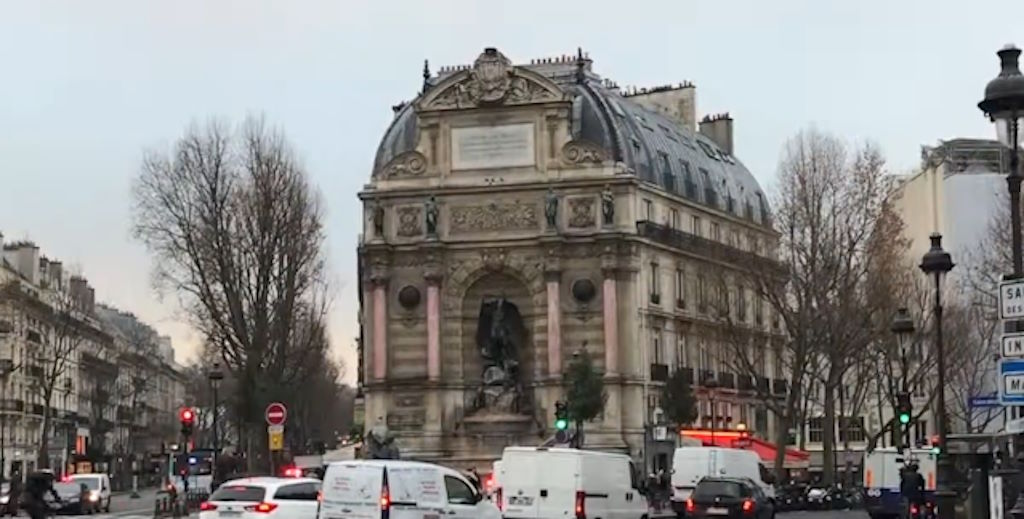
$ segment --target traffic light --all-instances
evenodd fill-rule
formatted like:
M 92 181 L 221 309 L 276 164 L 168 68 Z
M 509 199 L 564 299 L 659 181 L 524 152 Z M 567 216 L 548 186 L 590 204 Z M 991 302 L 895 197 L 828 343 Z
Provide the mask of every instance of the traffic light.
M 554 426 L 557 431 L 564 431 L 568 429 L 569 422 L 568 419 L 568 412 L 566 404 L 560 401 L 555 403 L 555 419 Z
M 897 395 L 897 414 L 899 422 L 904 425 L 910 424 L 912 411 L 912 405 L 909 393 L 903 392 Z
M 185 437 L 189 437 L 192 435 L 195 419 L 195 415 L 193 410 L 189 408 L 182 408 L 179 412 L 179 419 L 181 426 L 181 434 Z
M 931 439 L 931 453 L 937 455 L 942 452 L 942 447 L 938 436 L 934 435 Z

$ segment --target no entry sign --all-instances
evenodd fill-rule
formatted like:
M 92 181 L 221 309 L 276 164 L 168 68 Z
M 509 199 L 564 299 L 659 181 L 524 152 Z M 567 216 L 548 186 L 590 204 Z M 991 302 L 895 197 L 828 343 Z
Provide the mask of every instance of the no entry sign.
M 265 415 L 266 420 L 269 425 L 282 425 L 285 423 L 287 416 L 287 409 L 285 405 L 278 402 L 276 402 L 271 404 L 266 408 Z

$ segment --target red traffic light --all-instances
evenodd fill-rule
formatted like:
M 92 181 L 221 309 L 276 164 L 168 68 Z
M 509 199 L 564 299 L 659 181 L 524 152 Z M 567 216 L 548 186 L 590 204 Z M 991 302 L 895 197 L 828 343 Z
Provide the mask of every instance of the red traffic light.
M 195 417 L 193 410 L 189 408 L 182 408 L 179 413 L 179 417 L 180 421 L 184 424 L 193 424 Z

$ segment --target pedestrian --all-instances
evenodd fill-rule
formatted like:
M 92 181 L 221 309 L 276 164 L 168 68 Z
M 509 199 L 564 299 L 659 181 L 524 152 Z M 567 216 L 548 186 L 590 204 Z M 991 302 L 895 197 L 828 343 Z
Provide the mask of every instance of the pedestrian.
M 46 501 L 46 493 L 51 494 L 57 503 L 63 502 L 53 487 L 53 475 L 42 472 L 30 474 L 26 483 L 25 498 L 24 508 L 31 519 L 45 519 L 51 512 L 49 505 Z
M 22 478 L 20 471 L 16 469 L 11 475 L 11 479 L 9 484 L 8 497 L 8 501 L 6 511 L 9 516 L 13 517 L 17 515 L 19 509 L 19 505 L 21 501 L 21 495 L 23 491 Z

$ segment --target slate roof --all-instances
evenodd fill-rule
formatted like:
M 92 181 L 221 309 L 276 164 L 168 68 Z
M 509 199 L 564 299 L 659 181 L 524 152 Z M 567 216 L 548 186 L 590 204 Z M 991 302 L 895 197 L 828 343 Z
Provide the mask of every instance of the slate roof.
M 595 142 L 610 151 L 615 159 L 624 163 L 639 178 L 703 205 L 712 207 L 766 225 L 770 217 L 767 201 L 756 179 L 737 158 L 723 151 L 710 139 L 661 114 L 648 109 L 622 95 L 617 86 L 588 70 L 584 83 L 578 83 L 576 77 L 577 66 L 571 62 L 518 65 L 550 78 L 572 95 L 571 130 L 574 139 Z M 416 149 L 417 119 L 414 108 L 415 100 L 397 109 L 395 117 L 379 144 L 374 165 L 375 172 L 399 154 Z M 453 70 L 427 79 L 428 87 L 436 84 Z

